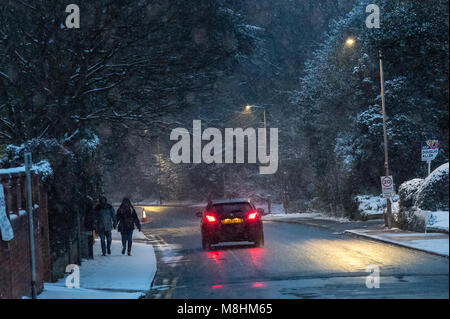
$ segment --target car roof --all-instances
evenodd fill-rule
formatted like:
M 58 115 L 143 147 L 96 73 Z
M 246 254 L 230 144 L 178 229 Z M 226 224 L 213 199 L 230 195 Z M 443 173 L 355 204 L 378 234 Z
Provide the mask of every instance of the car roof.
M 247 198 L 232 198 L 234 199 L 214 200 L 212 202 L 213 205 L 225 204 L 242 203 L 248 203 L 251 201 Z

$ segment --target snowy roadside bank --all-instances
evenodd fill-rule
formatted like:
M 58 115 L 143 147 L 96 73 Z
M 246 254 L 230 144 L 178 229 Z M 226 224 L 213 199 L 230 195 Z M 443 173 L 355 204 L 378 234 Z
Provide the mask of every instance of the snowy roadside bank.
M 38 299 L 136 299 L 144 295 L 149 290 L 156 272 L 156 259 L 153 246 L 149 244 L 134 242 L 132 250 L 132 256 L 121 255 L 122 243 L 118 240 L 113 240 L 111 250 L 113 254 L 101 257 L 100 248 L 100 241 L 97 239 L 94 246 L 94 259 L 84 260 L 79 268 L 80 280 L 80 288 L 67 288 L 65 282 L 68 275 L 54 283 L 45 283 L 44 290 L 38 297 Z M 142 233 L 135 231 L 134 238 L 140 238 Z M 118 234 L 113 234 L 113 238 L 117 238 Z
M 346 218 L 342 217 L 336 217 L 318 213 L 299 213 L 283 214 L 277 213 L 279 214 L 269 214 L 262 216 L 262 220 L 272 221 L 270 220 L 278 220 L 282 219 L 283 220 L 296 219 L 296 220 L 304 218 L 310 220 L 310 219 L 323 220 L 335 221 L 341 223 L 350 222 L 350 220 Z
M 375 230 L 367 230 L 361 229 L 347 230 L 344 232 L 359 236 L 400 246 L 418 250 L 446 257 L 449 258 L 449 237 L 447 234 L 437 233 L 427 233 L 427 234 L 408 231 L 401 230 L 396 228 L 391 229 Z
M 432 231 L 436 230 L 443 231 L 447 233 L 449 233 L 449 212 L 447 211 L 433 211 L 432 213 L 431 211 L 428 220 L 427 230 L 432 230 Z

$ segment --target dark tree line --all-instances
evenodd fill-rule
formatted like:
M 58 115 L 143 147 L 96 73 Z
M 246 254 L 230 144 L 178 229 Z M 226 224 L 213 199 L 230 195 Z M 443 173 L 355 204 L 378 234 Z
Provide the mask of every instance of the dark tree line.
M 229 8 L 229 1 L 166 1 L 99 0 L 95 1 L 79 1 L 81 20 L 79 29 L 68 29 L 65 24 L 67 1 L 25 0 L 7 0 L 0 3 L 0 144 L 2 148 L 2 167 L 21 165 L 25 148 L 32 151 L 34 160 L 47 159 L 52 166 L 53 175 L 48 181 L 52 251 L 55 257 L 73 241 L 76 212 L 84 213 L 104 190 L 103 174 L 133 163 L 132 149 L 137 146 L 129 144 L 129 136 L 142 135 L 144 131 L 153 136 L 176 119 L 173 115 L 179 113 L 192 102 L 191 94 L 210 95 L 212 79 L 234 68 L 237 56 L 250 53 L 253 45 L 252 37 L 241 28 L 241 17 Z M 119 184 L 128 181 L 124 174 Z
M 294 178 L 312 186 L 306 195 L 316 196 L 326 203 L 333 203 L 333 209 L 349 213 L 353 212 L 352 197 L 357 194 L 365 193 L 380 194 L 379 176 L 384 175 L 383 139 L 378 51 L 383 53 L 389 158 L 390 169 L 397 186 L 409 179 L 426 176 L 426 168 L 420 157 L 421 143 L 426 139 L 440 139 L 440 154 L 434 163 L 441 164 L 448 160 L 448 1 L 380 1 L 381 29 L 368 29 L 365 25 L 365 8 L 369 1 L 360 1 L 345 18 L 335 21 L 320 48 L 308 62 L 299 87 L 292 96 L 292 110 L 297 116 L 297 135 L 303 141 L 299 159 L 293 165 L 299 167 Z M 347 37 L 355 38 L 355 45 L 350 47 L 344 45 Z

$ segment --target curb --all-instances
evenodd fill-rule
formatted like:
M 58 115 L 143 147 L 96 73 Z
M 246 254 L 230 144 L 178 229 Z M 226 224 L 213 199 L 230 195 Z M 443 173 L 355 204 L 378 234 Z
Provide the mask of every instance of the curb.
M 294 224 L 299 224 L 307 226 L 316 227 L 326 229 L 330 229 L 330 227 L 324 225 L 312 223 L 307 222 L 303 221 L 293 220 L 279 220 L 281 219 L 275 220 L 264 220 L 263 218 L 263 222 L 276 222 Z
M 391 241 L 378 238 L 371 237 L 371 236 L 355 232 L 351 230 L 344 230 L 344 233 L 375 241 L 395 245 L 400 247 L 407 248 L 418 251 L 431 254 L 442 257 L 449 258 L 449 256 L 444 254 L 427 250 L 421 248 L 413 247 L 396 242 Z M 330 227 L 323 225 L 305 222 L 297 220 L 283 220 L 277 219 L 279 220 L 264 220 L 270 222 L 277 222 L 293 224 L 299 224 L 307 226 L 316 227 L 324 229 L 331 229 Z
M 350 234 L 359 237 L 366 239 L 368 239 L 379 242 L 386 243 L 401 247 L 410 249 L 427 253 L 447 258 L 448 260 L 449 256 L 448 255 L 420 248 L 410 246 L 397 242 L 396 242 L 374 237 L 349 230 L 345 230 L 344 233 Z

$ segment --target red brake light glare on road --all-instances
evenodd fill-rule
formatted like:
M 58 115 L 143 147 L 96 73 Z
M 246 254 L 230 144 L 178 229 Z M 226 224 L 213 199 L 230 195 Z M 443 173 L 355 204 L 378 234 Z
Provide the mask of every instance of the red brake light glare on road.
M 255 211 L 253 212 L 252 212 L 249 214 L 247 218 L 249 219 L 247 220 L 253 220 L 257 219 L 258 215 L 258 213 L 259 212 Z
M 213 223 L 217 221 L 215 220 L 217 220 L 215 216 L 211 214 L 207 214 L 206 216 L 205 214 L 206 221 L 210 223 Z

